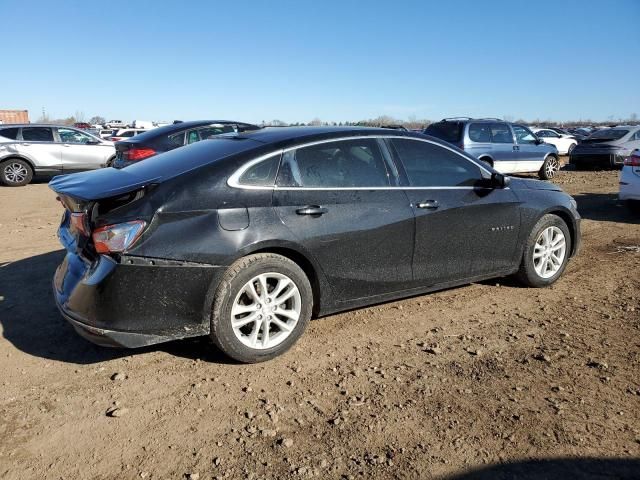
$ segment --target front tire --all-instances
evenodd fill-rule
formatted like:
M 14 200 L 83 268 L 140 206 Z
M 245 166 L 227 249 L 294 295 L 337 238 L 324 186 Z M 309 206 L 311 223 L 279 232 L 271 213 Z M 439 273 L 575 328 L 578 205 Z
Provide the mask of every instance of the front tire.
M 539 177 L 544 180 L 551 180 L 556 174 L 560 168 L 560 163 L 558 158 L 554 155 L 549 155 L 545 160 L 539 172 Z
M 227 269 L 216 291 L 211 318 L 211 337 L 215 345 L 231 358 L 244 363 L 254 363 L 269 360 L 286 352 L 301 337 L 309 322 L 313 308 L 313 293 L 309 280 L 303 270 L 295 263 L 289 259 L 280 255 L 269 253 L 261 253 L 247 256 L 238 260 Z
M 572 152 L 576 146 L 576 143 L 571 143 L 573 144 L 570 144 L 568 149 L 567 154 L 568 155 L 570 156 Z
M 7 186 L 12 187 L 24 186 L 31 182 L 33 175 L 33 171 L 29 163 L 21 159 L 10 159 L 0 163 L 0 182 Z
M 543 287 L 553 284 L 562 274 L 565 268 L 571 251 L 571 238 L 569 230 L 565 222 L 558 216 L 551 214 L 546 214 L 536 223 L 529 236 L 526 243 L 520 268 L 516 275 L 519 281 L 528 287 Z

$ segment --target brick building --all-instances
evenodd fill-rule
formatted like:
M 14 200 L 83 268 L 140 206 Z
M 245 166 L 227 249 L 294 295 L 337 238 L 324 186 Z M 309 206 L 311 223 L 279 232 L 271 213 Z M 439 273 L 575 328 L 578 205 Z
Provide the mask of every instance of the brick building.
M 0 124 L 29 123 L 29 119 L 28 110 L 0 110 Z

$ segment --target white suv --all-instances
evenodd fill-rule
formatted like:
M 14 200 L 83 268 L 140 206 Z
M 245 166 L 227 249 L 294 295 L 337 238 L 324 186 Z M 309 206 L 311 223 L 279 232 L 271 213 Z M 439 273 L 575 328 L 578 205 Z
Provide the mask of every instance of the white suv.
M 35 175 L 50 176 L 100 168 L 110 164 L 116 155 L 113 143 L 73 127 L 49 125 L 26 124 L 0 125 L 0 182 L 8 186 L 22 186 L 28 184 Z

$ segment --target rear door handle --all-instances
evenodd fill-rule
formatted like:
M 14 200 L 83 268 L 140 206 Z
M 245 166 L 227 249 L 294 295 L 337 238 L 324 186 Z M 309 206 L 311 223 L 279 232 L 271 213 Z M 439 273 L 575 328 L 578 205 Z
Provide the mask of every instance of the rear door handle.
M 428 200 L 426 201 L 417 203 L 417 208 L 424 209 L 430 209 L 434 210 L 440 207 L 437 201 L 433 200 Z
M 513 146 L 513 150 L 516 151 L 520 150 L 519 149 L 519 146 Z
M 22 146 L 29 146 L 32 144 L 28 143 L 21 143 Z
M 314 205 L 310 206 L 307 206 L 296 209 L 296 213 L 299 215 L 320 215 L 324 214 L 328 212 L 328 209 L 320 206 Z

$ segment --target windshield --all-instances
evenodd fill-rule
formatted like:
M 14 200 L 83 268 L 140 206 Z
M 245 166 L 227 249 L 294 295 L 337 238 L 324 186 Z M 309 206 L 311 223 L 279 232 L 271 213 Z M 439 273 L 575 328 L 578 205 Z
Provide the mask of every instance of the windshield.
M 608 139 L 617 140 L 623 137 L 630 132 L 629 130 L 623 129 L 604 129 L 606 130 L 601 130 L 594 133 L 588 138 L 593 139 Z

